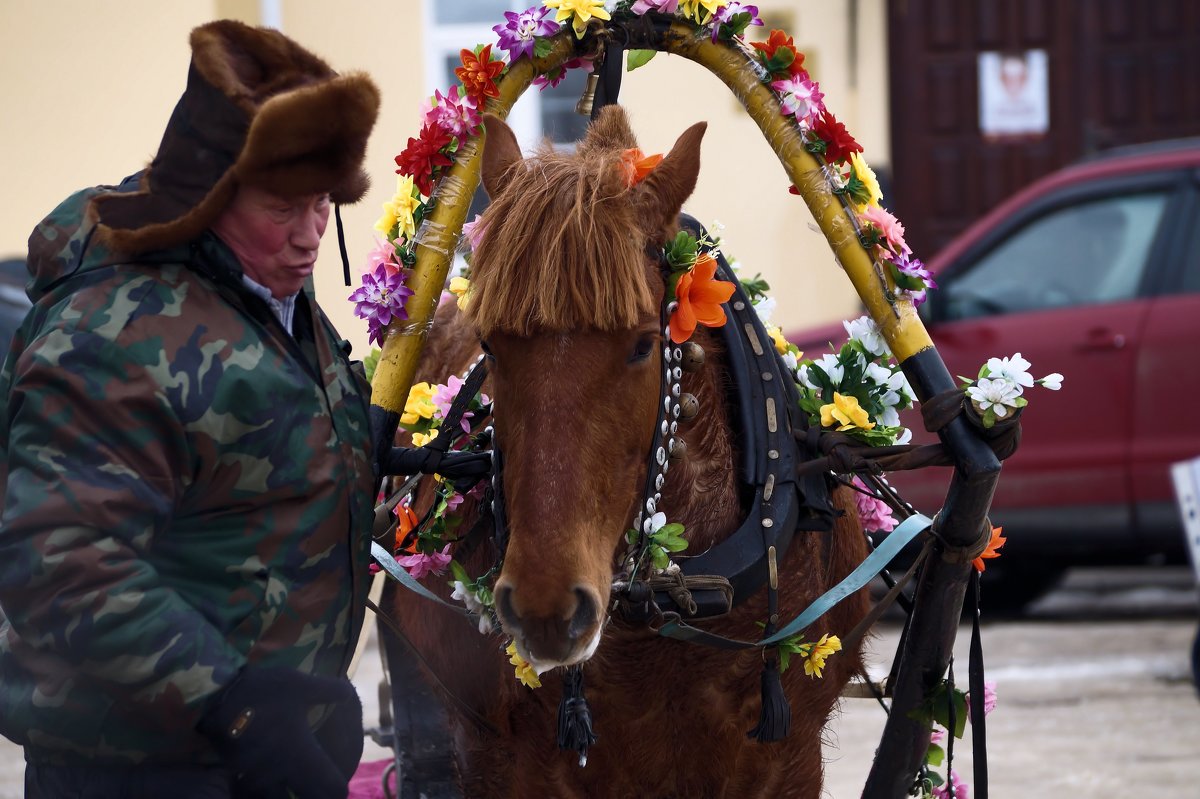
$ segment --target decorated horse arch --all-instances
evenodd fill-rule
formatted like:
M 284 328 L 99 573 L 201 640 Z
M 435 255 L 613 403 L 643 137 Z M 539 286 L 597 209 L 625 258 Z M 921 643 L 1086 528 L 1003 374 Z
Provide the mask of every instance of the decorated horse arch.
M 932 282 L 903 242 L 903 227 L 879 206 L 878 188 L 853 139 L 823 106 L 821 92 L 783 31 L 749 46 L 744 37 L 759 22 L 753 5 L 715 0 L 623 0 L 610 13 L 599 0 L 549 0 L 496 25 L 504 60 L 491 44 L 462 52 L 461 86 L 436 95 L 418 134 L 397 158 L 400 188 L 377 228 L 388 238 L 352 298 L 382 347 L 372 378 L 372 414 L 385 468 L 414 477 L 391 491 L 378 512 L 376 558 L 394 578 L 380 604 L 393 687 L 400 795 L 438 795 L 449 748 L 460 796 L 821 796 L 821 731 L 841 690 L 861 668 L 859 644 L 883 605 L 870 610 L 864 584 L 882 571 L 911 610 L 887 685 L 864 684 L 891 711 L 863 796 L 927 795 L 943 780 L 930 768 L 930 733 L 935 721 L 961 734 L 962 694 L 945 677 L 963 600 L 977 560 L 1000 540 L 986 520 L 1002 457 L 1012 452 L 1027 363 L 997 358 L 965 392 L 949 375 L 914 309 Z M 840 353 L 805 361 L 754 313 L 762 288 L 738 279 L 709 233 L 679 212 L 697 180 L 702 123 L 686 130 L 665 157 L 643 155 L 615 99 L 627 56 L 639 63 L 658 50 L 688 58 L 719 76 L 760 127 L 869 311 Z M 502 118 L 531 83 L 554 81 L 568 67 L 592 70 L 593 124 L 575 152 L 523 155 Z M 932 522 L 902 503 L 880 471 L 934 463 L 956 465 L 944 506 Z M 916 398 L 941 445 L 905 447 L 896 411 Z M 858 521 L 865 511 L 903 518 L 882 545 L 872 548 Z M 901 546 L 919 536 L 927 543 L 900 581 L 883 571 Z M 466 241 L 470 273 L 449 282 L 458 302 L 444 300 L 454 256 Z M 493 202 L 464 232 L 470 201 L 481 180 Z M 428 694 L 443 708 L 448 724 L 442 731 L 417 709 Z M 973 698 L 984 695 L 981 664 L 971 669 Z

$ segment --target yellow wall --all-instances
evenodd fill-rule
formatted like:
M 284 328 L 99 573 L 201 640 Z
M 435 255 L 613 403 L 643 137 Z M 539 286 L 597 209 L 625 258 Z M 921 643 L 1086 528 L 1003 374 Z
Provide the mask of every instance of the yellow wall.
M 0 165 L 6 189 L 0 195 L 0 257 L 23 256 L 28 233 L 46 212 L 77 187 L 117 181 L 145 165 L 156 149 L 166 120 L 184 85 L 189 57 L 187 34 L 194 26 L 225 15 L 257 24 L 260 4 L 254 0 L 123 0 L 118 4 L 81 0 L 4 0 L 0 5 Z M 647 67 L 626 76 L 623 97 L 646 152 L 666 151 L 683 128 L 700 119 L 709 120 L 700 186 L 687 208 L 703 222 L 724 222 L 727 249 L 750 273 L 763 272 L 780 304 L 774 320 L 789 329 L 857 314 L 857 300 L 799 199 L 787 193 L 787 179 L 772 152 L 727 90 L 701 67 L 661 55 Z M 381 205 L 394 192 L 394 156 L 417 131 L 418 106 L 422 98 L 422 4 L 416 0 L 282 0 L 282 30 L 342 71 L 366 70 L 384 94 L 381 116 L 370 143 L 367 165 L 375 184 L 364 201 L 343 211 L 352 269 L 356 277 L 372 244 L 373 226 Z M 850 85 L 850 0 L 759 0 L 759 8 L 793 34 L 826 95 L 827 104 L 865 146 L 869 163 L 888 163 L 883 0 L 858 0 L 858 86 Z M 318 296 L 340 331 L 362 349 L 366 327 L 351 315 L 332 224 L 325 240 L 317 276 Z M 751 29 L 751 39 L 765 38 L 765 29 Z

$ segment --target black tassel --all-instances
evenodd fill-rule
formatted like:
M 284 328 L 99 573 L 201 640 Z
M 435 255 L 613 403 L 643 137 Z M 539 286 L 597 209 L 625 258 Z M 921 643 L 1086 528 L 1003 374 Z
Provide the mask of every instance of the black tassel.
M 562 696 L 559 708 L 557 741 L 560 749 L 578 752 L 580 767 L 586 766 L 588 748 L 596 742 L 597 738 L 593 730 L 591 712 L 583 693 L 583 677 L 582 666 L 572 666 L 564 672 Z
M 761 675 L 761 710 L 759 723 L 754 729 L 747 733 L 748 737 L 756 738 L 760 743 L 779 741 L 784 739 L 790 732 L 791 708 L 783 689 L 777 658 L 767 656 Z

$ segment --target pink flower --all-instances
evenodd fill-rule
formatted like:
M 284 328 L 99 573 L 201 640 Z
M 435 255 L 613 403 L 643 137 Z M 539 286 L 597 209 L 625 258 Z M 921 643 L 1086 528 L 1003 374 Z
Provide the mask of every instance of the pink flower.
M 643 15 L 650 11 L 655 11 L 664 14 L 673 14 L 677 11 L 678 0 L 638 0 L 633 5 L 631 9 L 632 13 L 636 15 Z
M 969 793 L 968 784 L 962 781 L 956 771 L 951 769 L 949 782 L 937 787 L 933 788 L 933 796 L 937 799 L 969 799 Z
M 477 249 L 484 233 L 486 223 L 480 215 L 476 215 L 472 221 L 465 223 L 462 227 L 462 233 L 469 245 L 472 252 Z
M 823 103 L 823 94 L 819 89 L 819 85 L 804 74 L 794 75 L 785 80 L 778 80 L 771 83 L 771 87 L 779 93 L 781 101 L 781 110 L 784 115 L 791 115 L 795 117 L 801 129 L 806 131 L 813 127 L 825 109 Z
M 912 253 L 905 241 L 905 227 L 892 214 L 882 207 L 869 205 L 866 209 L 859 214 L 860 219 L 874 225 L 879 231 L 893 253 L 898 255 Z
M 984 682 L 984 691 L 983 704 L 985 717 L 990 714 L 996 705 L 996 685 L 995 681 L 988 680 Z M 971 720 L 971 701 L 970 692 L 966 695 L 968 719 Z
M 378 266 L 383 265 L 388 276 L 394 275 L 402 268 L 396 254 L 395 246 L 388 242 L 376 239 L 375 246 L 368 255 L 366 272 L 373 272 Z
M 452 492 L 448 498 L 446 507 L 447 511 L 452 512 L 457 510 L 464 500 L 464 496 L 456 492 Z
M 434 102 L 425 113 L 422 124 L 432 123 L 443 130 L 462 139 L 473 135 L 478 131 L 482 121 L 478 108 L 478 99 L 468 95 L 459 96 L 457 85 L 452 87 L 447 95 L 442 95 L 440 90 L 435 90 Z
M 941 746 L 945 739 L 946 735 L 946 730 L 940 728 L 936 728 L 931 731 L 931 745 Z
M 464 381 L 456 375 L 451 375 L 446 384 L 437 386 L 434 390 L 432 401 L 444 420 L 448 414 L 451 405 L 460 391 Z M 460 423 L 464 433 L 470 433 L 471 427 L 469 421 L 473 416 L 472 412 L 468 411 L 463 413 Z
M 397 563 L 405 569 L 415 579 L 420 579 L 431 574 L 438 575 L 444 573 L 452 557 L 449 553 L 450 543 L 446 545 L 439 553 L 429 554 L 419 553 L 414 555 L 398 558 Z
M 860 491 L 871 491 L 858 477 L 854 477 L 852 483 L 861 490 L 854 493 L 857 509 L 864 529 L 885 532 L 890 532 L 897 524 L 896 519 L 892 516 L 891 509 L 885 502 Z
M 573 58 L 568 60 L 556 69 L 534 78 L 531 85 L 536 86 L 543 90 L 548 87 L 554 89 L 565 77 L 566 72 L 572 69 L 580 68 L 586 73 L 591 73 L 594 65 L 590 59 L 582 58 Z

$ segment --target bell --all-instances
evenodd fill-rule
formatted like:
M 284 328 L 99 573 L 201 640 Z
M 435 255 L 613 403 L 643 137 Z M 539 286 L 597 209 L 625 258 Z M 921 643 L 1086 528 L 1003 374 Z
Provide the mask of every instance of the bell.
M 681 438 L 676 438 L 669 454 L 670 461 L 678 462 L 684 460 L 687 454 L 687 447 L 685 441 Z
M 695 372 L 701 369 L 705 361 L 705 353 L 702 347 L 698 344 L 689 340 L 681 346 L 682 357 L 680 367 L 687 372 Z
M 681 394 L 679 399 L 680 409 L 680 421 L 686 421 L 691 420 L 698 414 L 699 408 L 699 403 L 696 396 L 686 392 Z
M 595 94 L 599 79 L 598 73 L 594 72 L 588 74 L 585 88 L 575 108 L 576 113 L 585 116 L 590 117 L 592 113 Z

